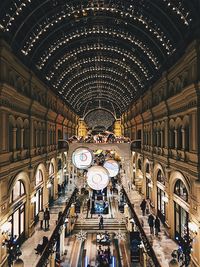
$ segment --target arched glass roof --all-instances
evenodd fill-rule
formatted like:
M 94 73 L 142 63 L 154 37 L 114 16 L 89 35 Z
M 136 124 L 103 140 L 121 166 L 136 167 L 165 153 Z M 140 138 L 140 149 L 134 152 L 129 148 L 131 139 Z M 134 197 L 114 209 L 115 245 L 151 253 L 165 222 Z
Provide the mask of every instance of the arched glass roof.
M 1 0 L 0 7 L 0 30 L 6 38 L 18 56 L 34 71 L 79 115 L 83 117 L 89 110 L 101 107 L 108 109 L 118 117 L 127 108 L 129 104 L 144 93 L 148 86 L 154 82 L 164 70 L 174 63 L 184 50 L 190 41 L 198 36 L 200 7 L 199 9 L 199 0 L 66 0 Z

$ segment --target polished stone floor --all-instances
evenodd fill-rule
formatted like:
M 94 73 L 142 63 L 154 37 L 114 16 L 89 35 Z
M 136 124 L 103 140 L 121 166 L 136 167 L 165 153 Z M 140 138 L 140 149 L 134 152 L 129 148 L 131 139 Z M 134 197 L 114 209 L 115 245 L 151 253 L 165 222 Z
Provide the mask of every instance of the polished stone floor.
M 96 262 L 97 250 L 99 245 L 96 241 L 96 235 L 99 231 L 103 231 L 107 230 L 110 234 L 115 233 L 120 229 L 125 233 L 126 229 L 123 219 L 120 223 L 117 201 L 117 196 L 109 200 L 109 214 L 104 215 L 104 230 L 99 230 L 98 221 L 98 215 L 93 215 L 91 219 L 90 212 L 86 217 L 87 211 L 86 202 L 82 209 L 74 229 L 73 234 L 65 239 L 65 245 L 64 249 L 65 253 L 62 257 L 61 267 L 77 267 L 80 263 L 80 255 L 81 251 L 84 251 L 87 261 L 93 267 L 97 267 Z M 56 200 L 50 211 L 51 216 L 50 225 L 50 231 L 44 231 L 39 229 L 39 225 L 36 225 L 35 232 L 32 237 L 25 241 L 21 248 L 22 252 L 22 257 L 25 267 L 36 266 L 40 256 L 35 254 L 34 249 L 45 234 L 48 238 L 52 233 L 58 216 L 58 212 L 64 209 L 67 197 L 68 199 L 72 192 L 72 188 L 64 193 L 66 194 L 62 196 L 57 200 Z M 142 198 L 134 188 L 128 194 L 130 199 L 134 206 L 139 218 L 144 222 L 144 229 L 148 237 L 153 242 L 153 247 L 162 267 L 169 267 L 168 263 L 171 258 L 171 252 L 175 249 L 177 249 L 177 244 L 166 236 L 163 225 L 161 228 L 161 232 L 158 237 L 150 235 L 149 227 L 147 221 L 147 216 L 142 216 L 140 208 L 140 205 Z M 112 240 L 111 247 L 111 254 L 118 258 L 120 258 L 122 267 L 140 266 L 135 264 L 131 264 L 128 246 L 128 240 L 120 240 L 117 248 L 116 245 Z M 75 236 L 80 230 L 87 231 L 87 238 L 82 244 Z
M 63 211 L 65 207 L 67 199 L 71 196 L 73 188 L 69 188 L 69 190 L 66 190 L 64 194 L 63 194 L 55 201 L 53 205 L 50 209 L 50 227 L 48 231 L 41 230 L 39 224 L 39 222 L 35 227 L 35 233 L 28 239 L 22 244 L 21 248 L 22 254 L 21 258 L 24 262 L 24 266 L 27 267 L 32 267 L 36 266 L 36 265 L 39 260 L 40 256 L 36 254 L 34 248 L 36 248 L 39 243 L 41 243 L 43 236 L 47 236 L 49 238 L 53 232 L 53 231 L 55 227 L 58 216 L 59 211 Z

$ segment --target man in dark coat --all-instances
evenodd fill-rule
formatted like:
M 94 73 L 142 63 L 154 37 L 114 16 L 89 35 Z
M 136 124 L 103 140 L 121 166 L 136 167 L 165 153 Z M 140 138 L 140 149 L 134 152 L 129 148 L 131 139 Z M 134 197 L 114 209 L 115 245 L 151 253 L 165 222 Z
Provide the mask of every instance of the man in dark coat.
M 151 213 L 148 217 L 148 222 L 150 229 L 150 233 L 153 234 L 154 234 L 154 217 Z
M 47 207 L 44 213 L 45 226 L 45 230 L 48 230 L 49 228 L 49 227 L 50 213 L 48 208 Z
M 142 211 L 143 217 L 145 215 L 146 205 L 147 204 L 145 199 L 143 199 L 140 205 L 140 207 Z
M 160 231 L 160 221 L 158 217 L 159 216 L 156 216 L 155 223 L 155 235 L 158 236 L 158 234 Z

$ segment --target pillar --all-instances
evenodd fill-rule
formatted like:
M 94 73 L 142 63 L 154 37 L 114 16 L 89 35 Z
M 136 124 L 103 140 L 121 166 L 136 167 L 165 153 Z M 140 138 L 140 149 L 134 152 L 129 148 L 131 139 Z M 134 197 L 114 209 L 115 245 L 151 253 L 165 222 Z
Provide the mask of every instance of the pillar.
M 181 129 L 182 139 L 182 149 L 185 150 L 185 129 L 183 128 Z
M 17 128 L 13 128 L 12 132 L 13 130 L 13 151 L 17 150 L 16 149 L 16 136 Z
M 162 129 L 160 133 L 161 135 L 161 140 L 160 145 L 162 149 L 163 147 L 163 131 Z
M 24 146 L 24 130 L 22 127 L 20 130 L 20 143 L 21 141 L 20 149 L 23 150 Z
M 178 145 L 178 134 L 177 130 L 174 130 L 175 136 L 175 142 L 174 146 L 175 144 L 175 149 L 177 149 Z

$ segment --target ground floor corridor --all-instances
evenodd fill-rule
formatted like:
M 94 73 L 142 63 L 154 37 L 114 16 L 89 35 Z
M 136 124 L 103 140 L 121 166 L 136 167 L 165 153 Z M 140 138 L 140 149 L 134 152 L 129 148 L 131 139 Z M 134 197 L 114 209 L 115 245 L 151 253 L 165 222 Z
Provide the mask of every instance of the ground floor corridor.
M 132 261 L 130 247 L 130 232 L 137 229 L 130 217 L 127 213 L 126 208 L 122 214 L 118 207 L 118 193 L 108 194 L 108 213 L 103 215 L 103 227 L 99 227 L 99 214 L 91 214 L 91 210 L 87 207 L 87 196 L 84 197 L 78 214 L 74 213 L 75 217 L 72 225 L 69 221 L 65 226 L 63 241 L 60 249 L 62 252 L 58 262 L 54 252 L 53 256 L 53 261 L 51 261 L 49 266 L 75 267 L 82 266 L 86 267 L 107 266 L 139 267 L 146 266 L 151 266 L 151 260 L 146 253 L 144 247 L 143 252 L 136 261 Z M 134 188 L 127 190 L 128 196 L 136 212 L 150 243 L 151 244 L 160 263 L 160 266 L 165 267 L 169 266 L 172 251 L 177 249 L 177 244 L 168 237 L 164 227 L 161 227 L 161 231 L 158 236 L 150 234 L 148 223 L 148 215 L 143 216 L 141 212 L 140 205 L 142 197 Z M 25 267 L 32 266 L 37 266 L 41 255 L 35 254 L 35 249 L 41 241 L 43 236 L 50 238 L 57 223 L 59 211 L 63 211 L 66 204 L 72 193 L 73 187 L 69 190 L 66 190 L 64 194 L 57 199 L 54 203 L 50 210 L 50 227 L 48 231 L 41 230 L 39 224 L 35 226 L 35 233 L 21 247 L 22 253 L 22 257 Z M 104 265 L 103 261 L 99 265 L 99 257 L 104 258 L 109 253 L 110 258 L 109 265 Z

